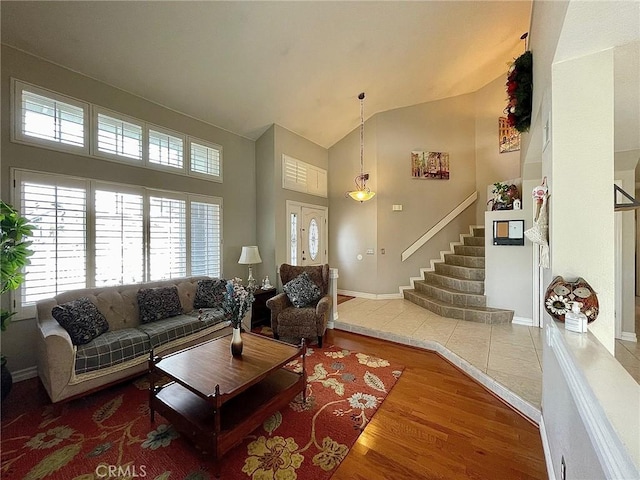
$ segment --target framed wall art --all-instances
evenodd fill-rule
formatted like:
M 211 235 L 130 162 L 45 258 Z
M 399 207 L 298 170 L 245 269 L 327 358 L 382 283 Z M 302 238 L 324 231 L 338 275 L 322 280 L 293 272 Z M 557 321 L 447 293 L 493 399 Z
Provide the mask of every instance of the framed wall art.
M 411 151 L 411 166 L 412 178 L 425 179 L 444 179 L 448 180 L 450 176 L 449 153 L 440 152 Z
M 504 153 L 518 151 L 520 150 L 520 132 L 514 127 L 510 126 L 506 117 L 499 117 L 499 153 Z

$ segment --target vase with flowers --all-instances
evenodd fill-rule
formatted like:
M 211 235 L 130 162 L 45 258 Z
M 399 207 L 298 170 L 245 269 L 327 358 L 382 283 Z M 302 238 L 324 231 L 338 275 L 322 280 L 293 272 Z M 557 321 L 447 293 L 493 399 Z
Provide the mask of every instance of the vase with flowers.
M 226 319 L 231 321 L 233 332 L 231 344 L 231 352 L 233 356 L 241 356 L 243 347 L 241 333 L 241 328 L 242 320 L 254 301 L 253 293 L 242 285 L 240 278 L 236 277 L 227 281 L 223 304 Z

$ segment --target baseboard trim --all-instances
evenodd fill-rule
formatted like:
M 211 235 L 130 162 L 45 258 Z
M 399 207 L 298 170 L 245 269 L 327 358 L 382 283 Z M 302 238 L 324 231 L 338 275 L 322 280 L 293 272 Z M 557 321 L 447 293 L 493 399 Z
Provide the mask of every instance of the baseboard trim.
M 548 475 L 549 480 L 556 480 L 555 472 L 553 466 L 551 452 L 545 425 L 544 422 L 544 416 L 542 416 L 540 422 L 539 426 L 540 430 L 540 434 L 543 448 Z
M 346 290 L 338 289 L 337 292 L 338 294 L 373 300 L 377 300 L 400 299 L 404 297 L 399 293 L 376 294 Z
M 534 326 L 534 324 L 533 319 L 525 317 L 514 316 L 512 320 L 512 324 L 522 325 L 525 326 Z
M 37 366 L 33 366 L 27 368 L 15 371 L 11 373 L 14 382 L 18 382 L 29 379 L 33 378 L 38 377 Z
M 626 332 L 622 331 L 620 340 L 632 342 L 637 342 L 637 336 L 635 332 Z

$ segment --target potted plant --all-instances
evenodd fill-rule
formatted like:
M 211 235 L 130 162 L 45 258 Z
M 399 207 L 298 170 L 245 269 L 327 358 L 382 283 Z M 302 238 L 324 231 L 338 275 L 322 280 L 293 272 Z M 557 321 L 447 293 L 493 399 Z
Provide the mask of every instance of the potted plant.
M 30 263 L 28 257 L 34 253 L 28 247 L 33 243 L 27 240 L 32 234 L 34 227 L 10 205 L 1 200 L 0 207 L 1 247 L 0 253 L 1 267 L 1 294 L 17 289 L 24 280 L 23 267 Z M 1 373 L 1 399 L 4 400 L 10 391 L 12 384 L 12 377 L 6 365 L 6 359 L 5 355 L 0 355 Z M 0 308 L 0 330 L 5 332 L 10 318 L 16 313 Z

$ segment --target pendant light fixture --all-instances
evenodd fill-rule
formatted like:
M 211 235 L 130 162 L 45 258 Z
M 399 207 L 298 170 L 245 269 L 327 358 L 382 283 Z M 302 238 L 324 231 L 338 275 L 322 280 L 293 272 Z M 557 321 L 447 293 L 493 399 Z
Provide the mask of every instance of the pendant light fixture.
M 369 178 L 369 174 L 364 173 L 364 128 L 364 114 L 363 105 L 365 96 L 364 92 L 358 95 L 360 102 L 360 116 L 361 120 L 360 127 L 360 173 L 355 179 L 356 190 L 347 192 L 347 195 L 353 199 L 360 202 L 368 201 L 375 196 L 375 192 L 371 191 L 369 187 L 366 186 L 366 182 Z

